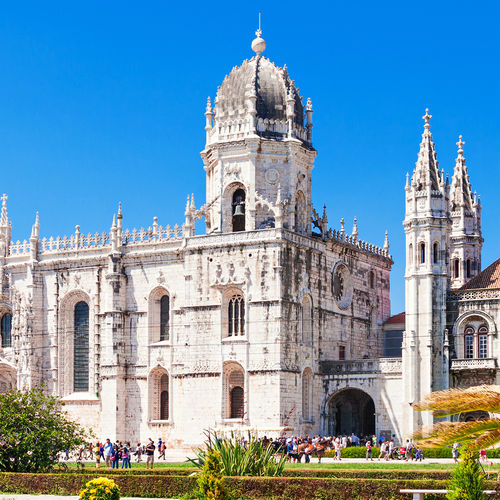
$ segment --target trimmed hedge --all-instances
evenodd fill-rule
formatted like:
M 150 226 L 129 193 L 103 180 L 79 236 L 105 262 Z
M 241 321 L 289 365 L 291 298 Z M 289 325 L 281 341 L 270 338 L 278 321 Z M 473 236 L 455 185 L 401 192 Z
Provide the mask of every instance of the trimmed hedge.
M 401 488 L 445 489 L 448 483 L 444 480 L 430 479 L 387 479 L 296 477 L 257 478 L 253 477 L 226 477 L 225 482 L 232 498 L 244 497 L 254 499 L 273 497 L 277 499 L 318 500 L 349 500 L 358 499 L 363 500 L 397 498 L 408 500 L 408 496 L 398 493 Z M 82 473 L 56 474 L 36 474 L 2 473 L 0 477 L 0 493 L 73 495 L 78 493 L 84 484 L 96 476 Z M 117 483 L 123 496 L 154 497 L 192 497 L 196 482 L 196 478 L 192 476 L 156 475 L 149 475 L 146 482 L 141 475 L 105 474 Z M 496 483 L 488 481 L 486 487 L 491 490 Z

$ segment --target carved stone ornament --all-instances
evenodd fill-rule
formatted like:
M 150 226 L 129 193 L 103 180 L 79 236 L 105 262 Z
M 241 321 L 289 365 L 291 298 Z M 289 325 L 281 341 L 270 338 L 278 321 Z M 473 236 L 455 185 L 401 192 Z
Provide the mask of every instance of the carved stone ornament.
M 275 168 L 270 168 L 266 170 L 265 174 L 265 178 L 268 183 L 273 185 L 275 184 L 279 181 L 280 177 L 279 171 Z
M 338 262 L 334 269 L 332 279 L 332 293 L 337 304 L 340 309 L 347 309 L 351 303 L 353 294 L 352 280 L 350 272 L 346 264 L 342 262 Z

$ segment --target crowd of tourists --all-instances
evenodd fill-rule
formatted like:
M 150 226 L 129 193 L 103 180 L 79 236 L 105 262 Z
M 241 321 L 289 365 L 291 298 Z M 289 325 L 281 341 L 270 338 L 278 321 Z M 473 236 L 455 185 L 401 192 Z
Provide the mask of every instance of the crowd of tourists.
M 396 459 L 408 461 L 413 460 L 421 461 L 424 459 L 422 449 L 412 441 L 408 439 L 404 445 L 397 445 L 393 439 L 386 439 L 383 435 L 378 439 L 375 435 L 359 437 L 353 432 L 351 435 L 323 436 L 282 437 L 274 439 L 269 439 L 265 436 L 262 440 L 264 446 L 271 445 L 278 454 L 286 453 L 290 462 L 301 462 L 303 457 L 308 464 L 312 456 L 317 457 L 320 463 L 326 451 L 334 451 L 333 459 L 341 461 L 342 457 L 342 451 L 349 447 L 363 447 L 365 451 L 365 459 L 372 462 L 374 458 L 387 460 Z M 373 447 L 379 447 L 378 457 L 374 457 Z
M 80 448 L 77 459 L 79 462 L 88 461 L 95 461 L 96 468 L 100 468 L 102 463 L 106 467 L 114 469 L 122 468 L 123 469 L 131 468 L 131 459 L 134 459 L 136 463 L 146 461 L 146 468 L 153 468 L 155 460 L 155 453 L 157 454 L 157 458 L 165 460 L 166 442 L 160 437 L 156 443 L 150 438 L 146 444 L 138 443 L 133 447 L 130 442 L 117 441 L 113 443 L 109 438 L 104 442 L 91 443 Z M 69 452 L 66 451 L 65 459 L 69 460 Z

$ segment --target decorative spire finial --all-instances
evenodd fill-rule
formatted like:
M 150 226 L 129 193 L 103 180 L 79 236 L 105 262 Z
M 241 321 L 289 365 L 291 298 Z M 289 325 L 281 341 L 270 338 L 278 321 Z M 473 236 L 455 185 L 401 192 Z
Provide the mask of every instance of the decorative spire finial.
M 463 146 L 465 145 L 465 141 L 462 140 L 462 135 L 459 135 L 459 140 L 456 144 L 458 147 L 458 153 L 460 158 L 462 156 L 464 151 L 463 150 Z
M 385 233 L 385 237 L 383 249 L 387 254 L 389 251 L 389 243 L 388 236 L 388 232 L 386 229 Z
M 357 218 L 355 215 L 354 220 L 352 234 L 353 237 L 356 241 L 358 235 Z
M 424 119 L 425 123 L 425 128 L 428 129 L 430 128 L 430 120 L 432 117 L 433 116 L 429 114 L 429 108 L 426 108 L 426 113 L 422 118 Z
M 118 213 L 118 219 L 121 219 L 122 217 L 122 207 L 121 202 L 119 202 Z
M 261 37 L 262 33 L 261 26 L 261 14 L 259 11 L 259 26 L 256 32 L 255 33 L 257 37 L 252 42 L 251 47 L 253 51 L 258 55 L 256 56 L 260 56 L 263 51 L 264 51 L 266 47 L 266 43 L 265 42 Z

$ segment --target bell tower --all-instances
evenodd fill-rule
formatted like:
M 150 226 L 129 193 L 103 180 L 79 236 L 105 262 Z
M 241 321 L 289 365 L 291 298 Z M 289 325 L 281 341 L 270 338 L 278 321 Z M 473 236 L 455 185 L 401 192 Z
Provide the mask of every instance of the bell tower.
M 206 172 L 206 204 L 204 208 L 207 233 L 220 233 L 250 231 L 275 227 L 287 228 L 307 235 L 311 234 L 311 174 L 316 153 L 312 145 L 312 105 L 309 98 L 305 107 L 294 82 L 289 76 L 286 67 L 280 68 L 261 54 L 267 46 L 258 29 L 251 46 L 256 55 L 231 71 L 219 88 L 214 103 L 208 98 L 205 114 L 206 145 L 201 154 Z
M 410 183 L 408 173 L 405 190 L 405 218 L 403 223 L 406 237 L 405 303 L 406 311 L 405 330 L 403 340 L 403 372 L 406 433 L 408 435 L 421 426 L 432 424 L 432 414 L 413 411 L 411 406 L 431 392 L 448 388 L 448 342 L 445 327 L 446 323 L 445 310 L 448 279 L 448 254 L 450 225 L 449 210 L 449 181 L 444 179 L 444 173 L 439 171 L 435 147 L 430 130 L 430 115 L 426 109 L 424 130 L 417 161 Z
M 463 152 L 464 143 L 461 134 L 457 143 L 458 152 L 452 180 L 450 199 L 450 208 L 452 224 L 450 242 L 450 278 L 451 288 L 459 288 L 481 271 L 481 250 L 483 241 L 481 231 L 481 208 L 480 197 L 472 190 Z

